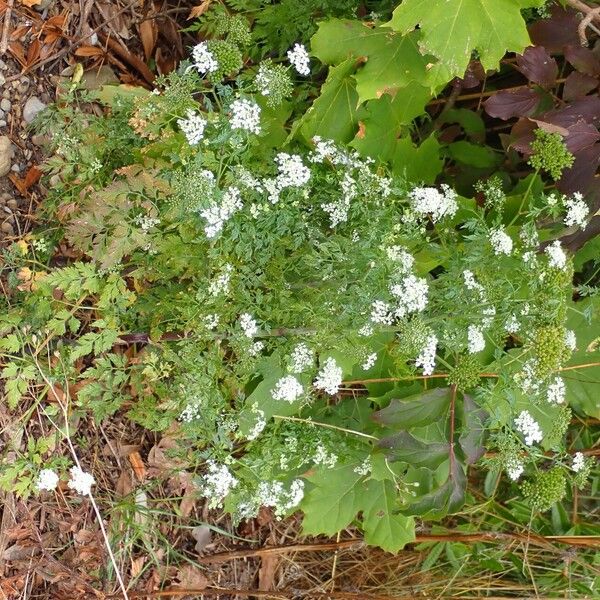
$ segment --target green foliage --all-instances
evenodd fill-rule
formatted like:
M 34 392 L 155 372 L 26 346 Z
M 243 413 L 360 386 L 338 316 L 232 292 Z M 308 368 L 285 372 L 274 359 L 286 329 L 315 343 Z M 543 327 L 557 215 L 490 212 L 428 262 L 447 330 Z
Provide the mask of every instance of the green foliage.
M 528 162 L 537 170 L 543 170 L 548 172 L 555 181 L 560 178 L 564 169 L 571 167 L 574 161 L 574 156 L 568 151 L 560 134 L 547 132 L 542 129 L 537 129 L 534 131 L 535 139 L 530 146 L 533 153 Z

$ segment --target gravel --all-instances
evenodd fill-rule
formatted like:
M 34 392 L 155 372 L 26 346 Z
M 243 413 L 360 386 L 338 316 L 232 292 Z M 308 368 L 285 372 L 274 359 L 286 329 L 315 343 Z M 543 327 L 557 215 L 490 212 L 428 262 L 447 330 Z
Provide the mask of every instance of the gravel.
M 7 136 L 0 136 L 0 177 L 7 175 L 11 169 L 12 160 L 14 156 L 14 147 L 9 137 Z
M 31 96 L 27 101 L 23 109 L 23 118 L 27 124 L 30 124 L 40 112 L 44 110 L 47 106 L 36 96 Z

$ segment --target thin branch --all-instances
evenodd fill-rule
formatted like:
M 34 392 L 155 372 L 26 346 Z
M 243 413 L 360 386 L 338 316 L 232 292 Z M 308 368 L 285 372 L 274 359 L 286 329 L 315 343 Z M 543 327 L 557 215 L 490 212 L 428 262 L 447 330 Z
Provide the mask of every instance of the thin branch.
M 584 16 L 578 27 L 579 38 L 582 46 L 587 46 L 586 27 L 592 27 L 591 23 L 595 20 L 600 24 L 600 7 L 592 7 L 580 0 L 566 0 L 566 4 L 583 14 Z

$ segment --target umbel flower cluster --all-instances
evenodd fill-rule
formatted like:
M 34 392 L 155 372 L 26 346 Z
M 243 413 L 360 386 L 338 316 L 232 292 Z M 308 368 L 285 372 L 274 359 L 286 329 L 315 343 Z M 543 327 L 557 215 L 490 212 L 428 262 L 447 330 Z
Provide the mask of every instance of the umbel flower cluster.
M 517 219 L 503 218 L 504 195 L 494 185 L 484 206 L 460 196 L 449 186 L 408 182 L 353 150 L 321 137 L 281 139 L 282 124 L 269 109 L 291 91 L 291 67 L 301 76 L 311 73 L 307 50 L 297 45 L 288 52 L 290 67 L 265 62 L 230 86 L 222 78 L 237 69 L 223 63 L 218 45 L 203 42 L 193 49 L 191 64 L 162 82 L 155 92 L 136 101 L 130 122 L 142 145 L 147 169 L 155 179 L 153 203 L 135 202 L 135 242 L 128 246 L 128 272 L 141 273 L 138 303 L 128 308 L 127 321 L 159 338 L 168 332 L 172 341 L 145 350 L 138 389 L 155 389 L 130 416 L 148 426 L 162 428 L 174 421 L 203 453 L 197 487 L 211 508 L 224 507 L 238 520 L 255 516 L 261 506 L 270 506 L 279 517 L 308 505 L 314 473 L 345 468 L 365 482 L 382 454 L 375 441 L 385 435 L 368 415 L 393 400 L 452 384 L 456 403 L 472 399 L 484 413 L 483 422 L 509 480 L 526 479 L 529 496 L 540 509 L 547 507 L 534 490 L 540 482 L 556 496 L 564 489 L 558 477 L 534 477 L 537 458 L 550 449 L 563 460 L 562 438 L 569 421 L 569 384 L 560 375 L 578 344 L 577 335 L 567 325 L 571 307 L 572 260 L 559 239 L 560 229 L 544 231 L 542 247 L 537 225 L 559 210 L 549 195 L 536 198 L 535 212 L 526 204 Z M 398 505 L 408 514 L 422 491 L 402 481 L 417 482 L 423 469 L 407 460 L 383 470 L 393 475 Z M 560 203 L 560 222 L 572 228 L 585 226 L 585 199 L 577 195 Z M 419 422 L 417 442 L 448 445 L 444 427 L 426 428 L 431 423 Z M 555 467 L 569 476 L 585 472 L 585 459 Z M 446 429 L 467 435 L 471 426 L 466 418 Z M 353 381 L 384 383 L 357 395 Z M 54 478 L 43 476 L 39 487 L 52 488 Z M 431 421 L 453 418 L 455 411 L 445 411 Z M 103 260 L 91 244 L 87 251 L 100 264 Z M 106 272 L 119 272 L 124 265 L 116 261 Z

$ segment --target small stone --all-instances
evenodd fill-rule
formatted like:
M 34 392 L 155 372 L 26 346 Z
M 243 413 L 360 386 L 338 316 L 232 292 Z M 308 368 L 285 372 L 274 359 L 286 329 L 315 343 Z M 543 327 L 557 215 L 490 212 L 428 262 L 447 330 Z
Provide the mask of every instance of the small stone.
M 14 154 L 14 147 L 10 139 L 6 136 L 0 136 L 0 177 L 7 175 L 11 169 L 11 165 Z
M 49 137 L 46 135 L 36 134 L 31 137 L 31 142 L 36 146 L 43 146 L 49 142 Z
M 12 109 L 12 104 L 10 100 L 6 98 L 3 98 L 0 102 L 0 110 L 1 108 L 4 112 L 8 112 Z
M 45 109 L 46 105 L 40 99 L 35 96 L 31 96 L 27 101 L 23 109 L 23 117 L 26 123 L 31 123 L 39 113 Z
M 0 73 L 0 85 L 4 85 L 5 84 L 6 80 L 3 74 Z
M 11 166 L 11 170 L 16 173 L 19 173 L 21 170 L 21 166 L 15 163 Z
M 7 88 L 5 88 L 2 92 L 2 97 L 6 99 L 9 99 L 11 96 L 10 90 Z
M 61 185 L 62 181 L 59 175 L 55 174 L 50 177 L 49 182 L 49 183 L 51 187 L 56 187 Z
M 0 127 L 6 127 L 7 125 L 7 124 L 6 120 L 2 119 L 0 121 Z
M 11 84 L 12 88 L 16 90 L 19 84 L 18 80 L 15 80 L 11 82 Z
M 7 206 L 13 211 L 18 209 L 18 203 L 16 199 L 14 198 L 10 198 L 6 203 Z
M 0 58 L 0 70 L 6 70 L 8 68 L 6 63 L 2 60 Z
M 9 223 L 8 222 L 4 222 L 0 225 L 0 229 L 4 234 L 9 235 L 14 235 L 14 230 L 13 226 Z

